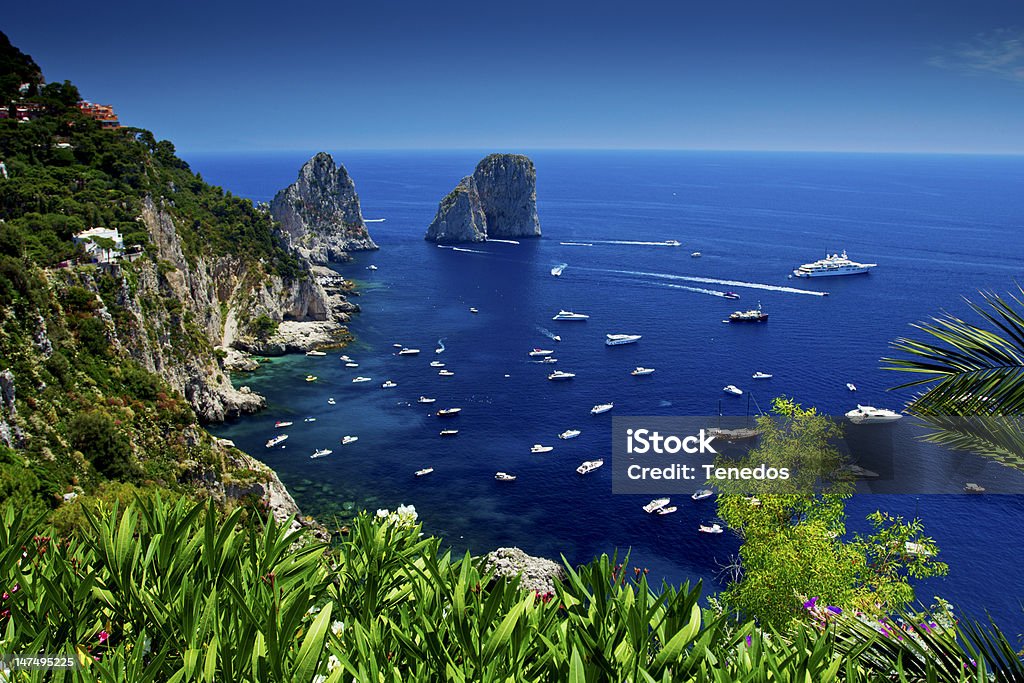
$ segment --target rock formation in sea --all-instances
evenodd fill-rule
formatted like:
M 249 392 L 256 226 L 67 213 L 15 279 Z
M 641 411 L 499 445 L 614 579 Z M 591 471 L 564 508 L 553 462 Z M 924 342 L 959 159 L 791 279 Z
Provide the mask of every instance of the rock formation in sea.
M 425 240 L 445 244 L 484 241 L 488 238 L 515 238 L 541 236 L 541 230 L 536 207 L 536 171 L 532 160 L 523 155 L 507 154 L 491 154 L 479 162 L 472 176 L 464 177 L 455 188 L 441 200 L 436 216 L 425 234 Z
M 332 156 L 321 151 L 303 165 L 295 183 L 277 193 L 270 205 L 271 214 L 280 223 L 283 236 L 292 248 L 313 263 L 343 262 L 349 259 L 348 252 L 377 249 L 366 228 L 354 184 L 343 165 L 336 164 Z

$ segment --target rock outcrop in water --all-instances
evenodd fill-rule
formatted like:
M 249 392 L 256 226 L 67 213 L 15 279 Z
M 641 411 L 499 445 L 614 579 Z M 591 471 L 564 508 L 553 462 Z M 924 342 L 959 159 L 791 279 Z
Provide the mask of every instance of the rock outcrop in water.
M 536 206 L 536 171 L 533 163 L 527 156 L 510 154 L 490 154 L 478 164 L 473 174 L 462 179 L 455 189 L 441 200 L 437 213 L 425 236 L 425 240 L 445 244 L 484 241 L 488 238 L 512 238 L 541 236 L 541 231 Z
M 282 232 L 290 246 L 309 261 L 319 264 L 349 260 L 348 252 L 377 249 L 366 228 L 354 184 L 343 165 L 337 165 L 331 155 L 322 152 L 317 154 L 303 166 L 295 183 L 277 193 L 270 206 L 272 216 L 281 224 Z

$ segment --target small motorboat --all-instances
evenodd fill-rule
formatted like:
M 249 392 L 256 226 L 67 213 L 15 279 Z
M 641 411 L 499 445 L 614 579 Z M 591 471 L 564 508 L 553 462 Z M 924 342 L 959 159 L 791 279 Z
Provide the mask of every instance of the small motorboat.
M 658 498 L 653 500 L 643 506 L 643 510 L 649 514 L 653 513 L 669 504 L 670 500 L 669 498 Z
M 695 258 L 699 258 L 702 256 L 701 252 L 697 251 L 691 253 L 691 257 Z
M 368 382 L 372 381 L 372 378 L 363 376 L 358 376 L 352 379 L 353 384 L 354 383 L 361 383 Z
M 576 375 L 574 373 L 557 370 L 548 375 L 547 379 L 552 381 L 567 380 L 573 379 Z
M 534 444 L 530 450 L 533 454 L 549 452 L 553 450 L 553 446 L 546 446 L 539 444 Z
M 310 456 L 312 460 L 313 459 L 324 457 L 334 452 L 330 449 L 318 449 Z
M 399 350 L 397 355 L 404 356 L 418 355 L 420 353 L 420 349 L 412 348 L 403 348 Z
M 416 471 L 415 474 L 416 477 L 421 477 L 429 474 L 433 472 L 435 468 L 429 467 L 428 468 L 424 468 Z
M 714 494 L 713 490 L 709 489 L 701 489 L 694 492 L 691 496 L 692 500 L 697 501 L 705 499 L 713 495 Z
M 741 296 L 737 293 L 732 291 L 728 291 L 723 294 L 724 298 L 731 299 L 739 299 L 740 297 Z
M 459 430 L 447 429 L 440 432 L 440 437 L 446 437 L 453 436 L 457 435 Z
M 987 490 L 985 488 L 977 484 L 972 482 L 967 482 L 964 487 L 964 491 L 967 493 L 983 493 Z
M 774 376 L 771 374 L 758 371 L 753 374 L 752 377 L 754 379 L 770 379 Z
M 679 247 L 682 244 L 678 241 L 673 239 L 669 239 L 664 242 L 665 246 Z
M 439 417 L 452 417 L 457 415 L 461 412 L 462 408 L 458 407 L 453 408 L 447 408 L 438 410 L 435 414 Z
M 391 388 L 396 387 L 399 385 L 397 383 L 389 379 L 384 382 L 381 386 L 383 387 L 381 388 Z
M 699 526 L 699 531 L 703 533 L 714 534 L 721 534 L 725 530 L 717 523 L 709 525 L 703 525 L 703 524 Z
M 354 362 L 347 362 L 346 364 L 345 362 L 345 367 L 350 368 L 355 368 L 359 367 L 359 364 Z
M 638 366 L 629 373 L 633 376 L 644 376 L 653 374 L 656 370 L 653 368 L 649 368 Z
M 495 475 L 495 479 L 499 481 L 507 481 L 505 482 L 515 481 L 517 477 L 514 475 L 498 471 Z
M 372 265 L 371 263 L 371 265 L 367 267 L 367 270 L 375 271 L 379 269 L 378 268 L 376 265 Z
M 576 429 L 572 429 L 564 432 L 558 435 L 558 438 L 565 440 L 574 438 L 578 437 L 581 433 L 581 431 Z
M 327 403 L 330 405 L 335 405 L 336 403 L 335 399 L 332 397 L 331 397 L 327 399 Z
M 893 422 L 902 419 L 903 415 L 889 409 L 880 409 L 872 406 L 858 405 L 856 409 L 847 412 L 845 415 L 849 420 L 855 424 L 872 424 Z
M 313 382 L 317 381 L 318 377 L 314 375 L 307 375 L 305 379 L 306 382 Z
M 303 421 L 307 423 L 314 422 L 316 422 L 317 418 L 313 417 L 305 417 Z
M 272 438 L 266 442 L 265 446 L 268 448 L 272 448 L 281 443 L 289 438 L 287 434 L 282 434 Z
M 534 348 L 528 353 L 532 357 L 543 357 L 552 355 L 554 353 L 553 350 L 547 350 L 538 348 Z
M 276 422 L 275 423 L 275 428 L 282 428 L 290 426 L 294 423 L 290 421 L 278 421 Z
M 847 383 L 846 386 L 847 387 L 849 391 L 853 392 L 857 391 L 857 387 L 852 383 Z
M 536 363 L 546 364 L 550 364 L 557 363 L 559 359 L 552 357 L 546 357 L 537 361 L 532 361 Z
M 327 355 L 326 353 L 318 350 L 310 350 L 305 353 L 306 356 L 313 357 L 322 357 Z
M 586 314 L 572 312 L 562 309 L 557 314 L 552 317 L 552 320 L 559 321 L 584 321 L 588 320 L 590 316 Z
M 734 385 L 729 385 L 723 387 L 723 391 L 729 394 L 739 396 L 743 394 L 743 391 Z
M 602 414 L 609 411 L 613 409 L 614 405 L 613 403 L 609 403 L 605 404 L 599 404 L 594 406 L 590 411 L 592 415 Z
M 435 360 L 430 363 L 430 367 L 439 368 L 445 367 L 446 364 L 443 362 Z
M 346 435 L 341 440 L 342 445 L 346 445 L 354 442 L 358 440 L 358 436 Z
M 339 357 L 341 361 L 348 362 L 352 362 L 352 358 L 347 355 L 342 355 Z
M 554 267 L 550 270 L 550 275 L 557 277 L 561 275 L 564 270 L 566 266 L 565 264 L 561 264 Z
M 671 514 L 677 511 L 678 509 L 675 505 L 670 507 L 664 507 L 657 510 L 655 514 L 662 515 L 666 515 Z
M 445 369 L 443 369 L 438 372 L 438 376 L 447 377 L 454 376 L 455 372 Z
M 598 460 L 584 461 L 577 469 L 578 474 L 583 475 L 590 473 L 604 465 L 604 459 L 596 459 Z
M 477 308 L 473 307 L 472 307 L 468 310 L 472 313 L 475 314 L 479 312 Z
M 418 403 L 425 404 L 431 404 L 437 400 L 434 398 L 424 396 L 420 396 L 417 400 Z

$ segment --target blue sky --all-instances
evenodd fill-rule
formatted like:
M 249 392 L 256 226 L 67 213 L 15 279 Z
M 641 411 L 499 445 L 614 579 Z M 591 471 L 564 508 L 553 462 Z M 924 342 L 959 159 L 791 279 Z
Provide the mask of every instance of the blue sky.
M 124 124 L 148 127 L 186 152 L 382 148 L 623 148 L 1024 153 L 1024 2 L 947 2 L 907 0 L 856 3 L 735 1 L 699 2 L 538 2 L 534 0 L 507 2 L 213 2 L 77 3 L 56 9 L 49 3 L 7 3 L 0 25 L 14 43 L 36 58 L 48 79 L 72 79 L 89 99 L 115 105 Z

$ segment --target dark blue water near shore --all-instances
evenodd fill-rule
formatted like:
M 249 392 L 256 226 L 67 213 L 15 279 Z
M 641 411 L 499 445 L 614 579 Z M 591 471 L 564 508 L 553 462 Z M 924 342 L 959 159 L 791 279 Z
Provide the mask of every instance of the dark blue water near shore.
M 489 243 L 465 252 L 437 248 L 421 239 L 441 197 L 477 163 L 479 153 L 336 153 L 356 181 L 366 218 L 387 218 L 369 226 L 381 249 L 338 269 L 359 283 L 361 313 L 350 326 L 358 341 L 347 351 L 361 366 L 347 370 L 335 355 L 279 359 L 244 382 L 268 396 L 268 411 L 215 429 L 275 467 L 307 513 L 324 517 L 349 505 L 372 508 L 414 503 L 429 532 L 442 535 L 455 549 L 481 552 L 503 544 L 579 563 L 601 552 L 631 549 L 633 561 L 670 580 L 701 579 L 715 587 L 738 547 L 734 537 L 696 534 L 697 523 L 713 518 L 713 503 L 679 500 L 679 513 L 662 518 L 644 515 L 637 497 L 612 495 L 609 467 L 583 478 L 573 471 L 582 460 L 610 456 L 610 418 L 588 414 L 592 404 L 614 400 L 618 415 L 715 415 L 720 399 L 727 414 L 744 414 L 746 400 L 725 398 L 720 389 L 730 382 L 752 392 L 762 408 L 781 393 L 830 413 L 846 412 L 858 402 L 898 408 L 907 395 L 886 390 L 903 378 L 877 369 L 891 339 L 911 332 L 908 324 L 946 309 L 967 315 L 961 295 L 1012 289 L 1024 263 L 1024 160 L 1017 158 L 707 153 L 537 153 L 538 203 L 544 238 L 515 244 Z M 1022 632 L 1024 497 L 1007 495 L 862 495 L 848 505 L 853 527 L 875 508 L 922 518 L 951 568 L 950 576 L 921 583 L 918 598 L 942 595 L 977 615 L 987 608 L 1012 635 Z M 303 154 L 192 159 L 205 179 L 262 202 L 294 179 Z M 881 264 L 868 276 L 805 281 L 786 279 L 791 267 L 843 248 L 856 260 Z M 437 406 L 462 406 L 457 438 L 440 439 L 441 421 L 413 401 L 421 394 L 438 397 Z M 730 311 L 760 302 L 771 315 L 768 325 L 738 328 L 720 323 Z M 970 470 L 972 479 L 1020 487 L 1020 475 L 993 465 Z M 263 445 L 278 419 L 294 420 L 286 450 L 266 450 Z M 643 334 L 638 345 L 608 349 L 601 342 L 609 331 Z M 556 366 L 530 364 L 526 352 L 536 345 L 556 350 Z M 560 307 L 591 314 L 587 323 L 551 322 Z M 578 373 L 572 383 L 547 382 L 544 377 L 554 367 Z M 936 474 L 930 490 L 953 490 L 964 482 Z M 393 342 L 421 348 L 419 357 L 395 357 Z M 738 303 L 687 288 L 740 292 Z M 682 248 L 610 242 L 680 240 Z M 456 376 L 441 379 L 428 362 L 443 360 Z M 565 443 L 554 437 L 569 427 L 583 430 L 582 437 Z M 650 378 L 628 376 L 636 364 L 658 368 Z M 493 481 L 496 469 L 518 474 L 513 485 Z M 788 287 L 829 292 L 828 298 L 777 290 Z M 531 455 L 531 443 L 555 445 L 551 454 Z M 756 369 L 775 374 L 767 383 L 749 379 Z M 926 453 L 940 472 L 951 457 Z M 327 459 L 308 459 L 320 447 L 335 449 Z M 769 286 L 697 282 L 680 276 Z M 412 472 L 428 465 L 436 472 L 418 480 Z M 568 264 L 560 279 L 548 273 L 558 263 Z M 358 443 L 340 446 L 343 434 L 359 435 Z M 351 384 L 356 373 L 372 377 L 372 383 Z M 548 339 L 540 327 L 561 335 L 561 343 Z M 441 337 L 447 351 L 432 353 Z M 399 387 L 379 388 L 390 377 Z

